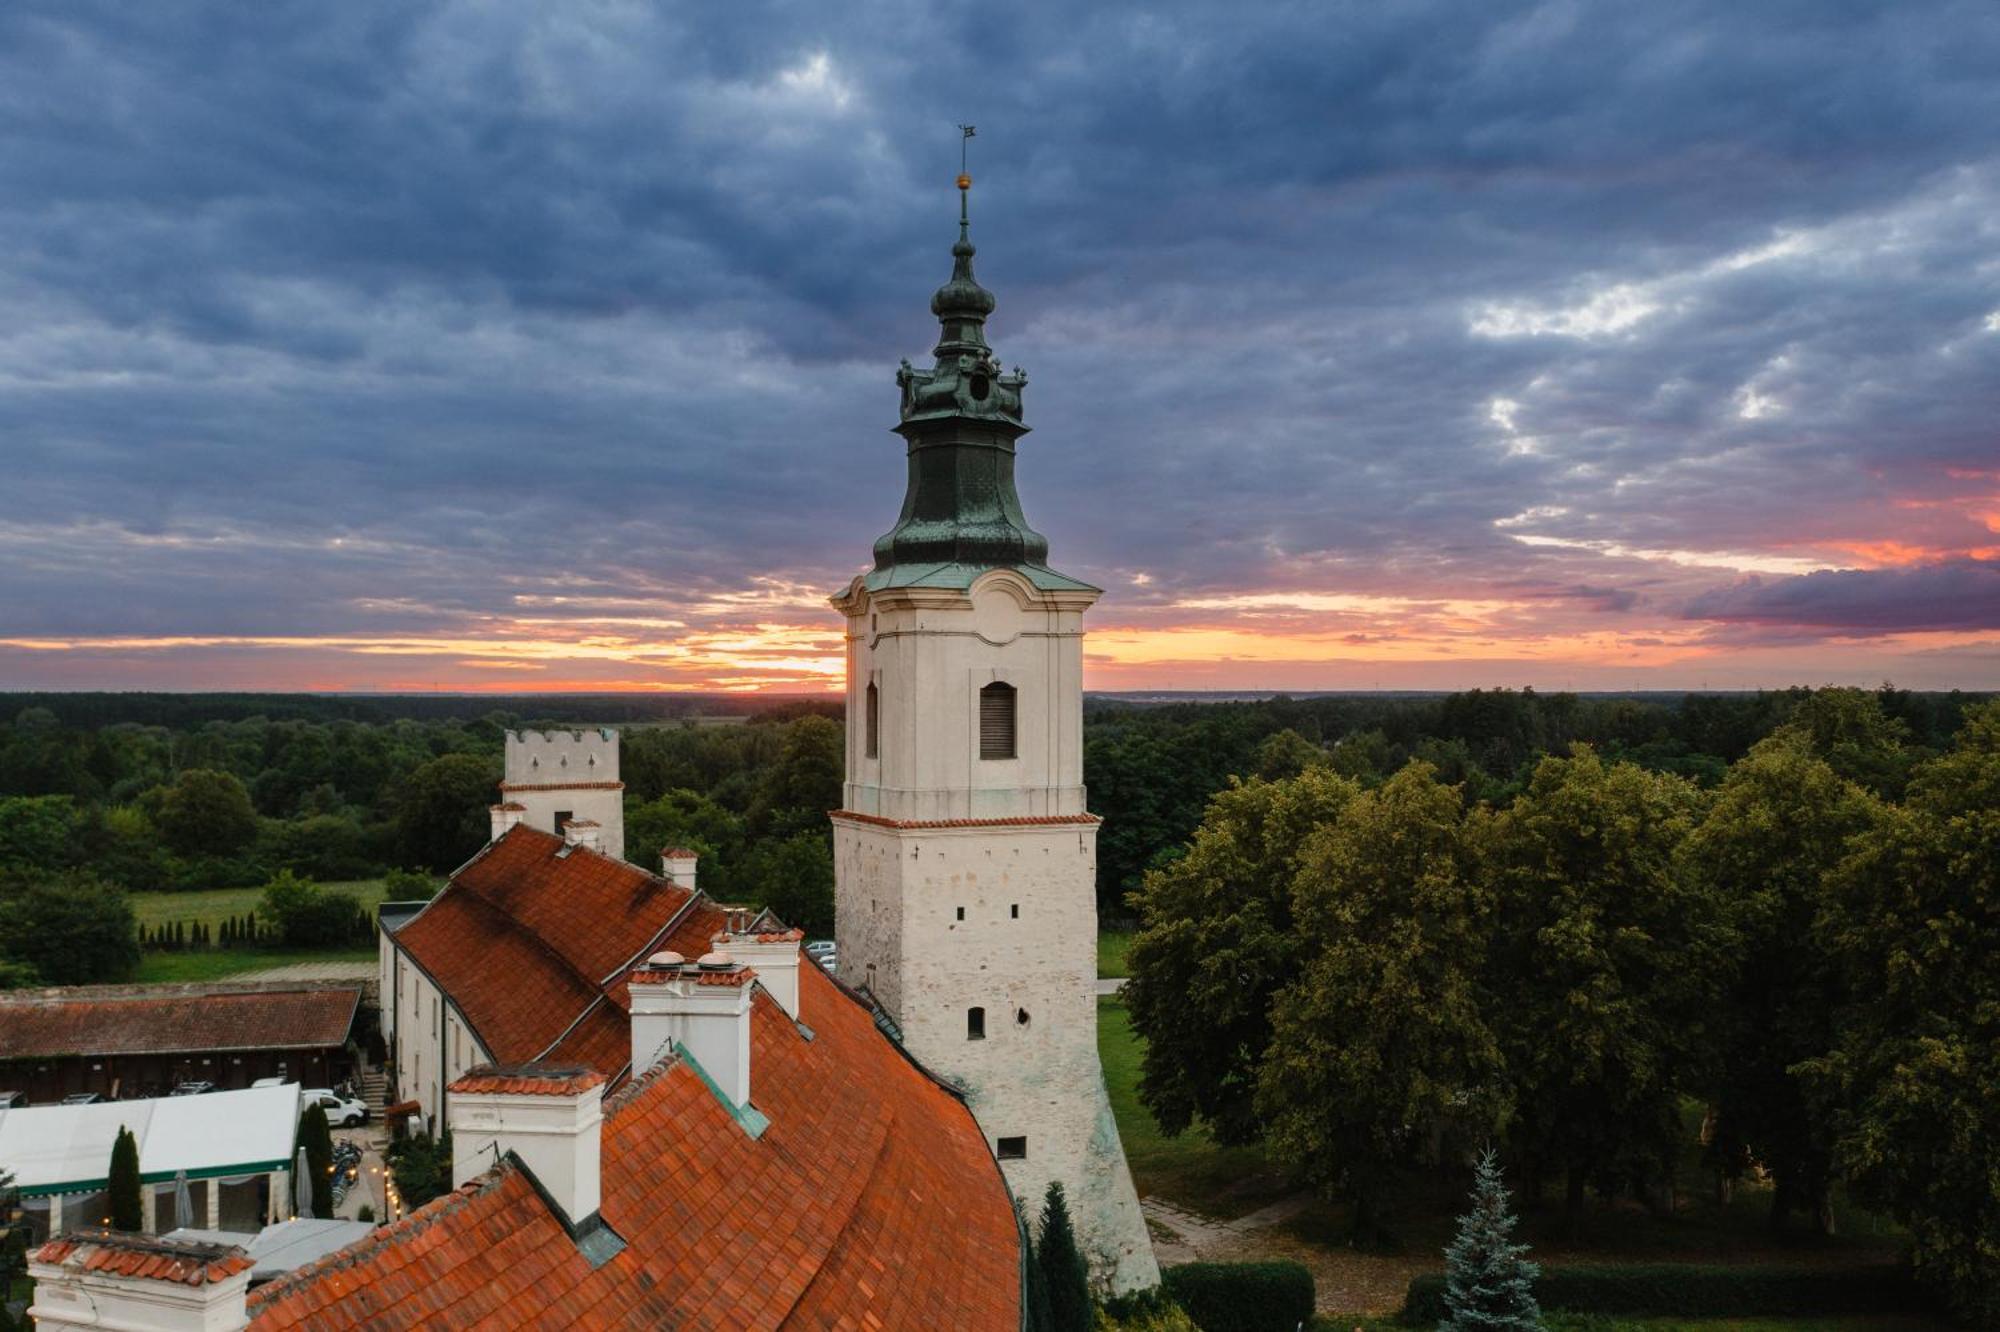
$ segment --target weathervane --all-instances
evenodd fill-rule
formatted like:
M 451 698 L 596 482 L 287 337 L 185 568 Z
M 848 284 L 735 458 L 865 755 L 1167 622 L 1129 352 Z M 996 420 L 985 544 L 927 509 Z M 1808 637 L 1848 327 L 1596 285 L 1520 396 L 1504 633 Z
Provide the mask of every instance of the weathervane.
M 976 135 L 976 126 L 962 123 L 957 126 L 961 132 L 961 170 L 957 183 L 962 192 L 968 190 L 972 182 L 968 173 L 967 160 L 967 152 L 969 140 Z

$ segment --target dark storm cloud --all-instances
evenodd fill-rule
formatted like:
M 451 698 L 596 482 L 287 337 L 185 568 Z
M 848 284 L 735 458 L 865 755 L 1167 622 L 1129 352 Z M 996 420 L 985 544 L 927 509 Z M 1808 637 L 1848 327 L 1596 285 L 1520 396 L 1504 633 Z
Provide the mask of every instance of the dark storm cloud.
M 2000 398 L 1997 64 L 2000 32 L 1985 4 L 1797 4 L 858 7 L 352 3 L 337 5 L 15 3 L 0 21 L 0 634 L 444 632 L 582 593 L 637 598 L 667 617 L 761 576 L 810 588 L 838 584 L 892 519 L 902 479 L 890 372 L 933 340 L 924 301 L 948 264 L 956 119 L 973 120 L 980 275 L 1000 296 L 994 344 L 1033 373 L 1021 487 L 1061 566 L 1105 583 L 1131 608 L 1232 589 L 1317 589 L 1424 598 L 1500 589 L 1587 616 L 1636 613 L 1659 572 L 1604 548 L 1721 553 L 1701 579 L 1726 583 L 1735 555 L 1895 540 L 1949 554 L 1977 528 L 1963 504 L 1995 460 L 1991 405 Z
M 1849 634 L 1866 635 L 1933 630 L 2000 630 L 2000 560 L 1960 560 L 1912 569 L 1826 571 L 1782 579 L 1749 578 L 1738 584 L 1699 596 L 1688 606 L 1688 617 L 1721 622 L 1833 630 Z

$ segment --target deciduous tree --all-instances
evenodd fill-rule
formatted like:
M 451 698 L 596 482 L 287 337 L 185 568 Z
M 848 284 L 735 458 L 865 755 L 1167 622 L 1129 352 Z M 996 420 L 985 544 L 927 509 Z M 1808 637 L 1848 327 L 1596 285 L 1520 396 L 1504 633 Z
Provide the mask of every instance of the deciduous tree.
M 138 964 L 135 917 L 124 891 L 79 870 L 52 876 L 16 877 L 0 883 L 0 956 L 33 967 L 43 983 L 55 986 L 126 980 Z
M 1123 992 L 1135 1029 L 1147 1039 L 1139 1096 L 1167 1133 L 1176 1135 L 1201 1120 L 1225 1144 L 1252 1141 L 1262 1132 L 1254 1104 L 1259 1068 L 1271 1038 L 1270 1003 L 1322 941 L 1295 927 L 1292 890 L 1301 851 L 1311 834 L 1334 820 L 1359 791 L 1352 781 L 1315 767 L 1288 781 L 1239 783 L 1216 796 L 1183 857 L 1149 875 L 1134 901 L 1144 923 L 1129 952 L 1132 975 Z
M 240 853 L 254 842 L 260 830 L 256 813 L 246 786 L 231 773 L 196 767 L 183 772 L 160 796 L 155 822 L 162 841 L 173 853 L 183 857 L 209 856 L 226 857 Z
M 1891 1213 L 1910 1230 L 1919 1274 L 1940 1287 L 1963 1315 L 1980 1326 L 2000 1324 L 2000 1101 L 2000 868 L 2000 701 L 1969 710 L 1955 750 L 1914 770 L 1905 803 L 1864 834 L 1832 879 L 1829 905 L 1819 925 L 1824 944 L 1845 968 L 1850 996 L 1836 1050 L 1810 1068 L 1814 1078 L 1841 1100 L 1836 1153 L 1862 1199 Z
M 1275 1154 L 1301 1176 L 1352 1201 L 1357 1239 L 1373 1241 L 1381 1226 L 1381 1210 L 1400 1170 L 1429 1158 L 1458 1130 L 1490 1135 L 1505 1108 L 1500 1050 L 1486 1016 L 1490 1003 L 1482 985 L 1492 895 L 1482 885 L 1459 791 L 1437 782 L 1430 766 L 1412 762 L 1377 790 L 1357 796 L 1307 842 L 1295 873 L 1293 929 L 1318 944 L 1293 983 L 1280 989 L 1273 1005 L 1273 1035 L 1261 1066 L 1257 1107 Z
M 399 850 L 404 862 L 445 874 L 464 862 L 486 842 L 490 834 L 489 809 L 496 797 L 499 764 L 474 754 L 449 754 L 416 768 L 402 784 L 396 819 Z

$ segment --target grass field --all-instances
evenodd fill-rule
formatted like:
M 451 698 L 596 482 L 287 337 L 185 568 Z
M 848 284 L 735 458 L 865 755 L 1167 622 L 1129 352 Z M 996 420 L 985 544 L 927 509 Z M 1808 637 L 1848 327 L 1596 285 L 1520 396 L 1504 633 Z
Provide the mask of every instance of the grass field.
M 315 962 L 373 962 L 378 954 L 372 948 L 309 951 L 308 952 L 253 949 L 174 952 L 143 952 L 135 981 L 142 983 L 188 982 L 221 979 L 276 967 Z
M 216 928 L 228 917 L 240 916 L 258 909 L 262 893 L 261 887 L 178 892 L 142 892 L 129 894 L 138 923 L 149 928 L 171 922 L 200 922 Z M 384 898 L 384 884 L 380 879 L 325 883 L 321 887 L 353 895 L 370 914 Z
M 1132 937 L 1131 931 L 1100 931 L 1098 937 L 1098 974 L 1100 978 L 1124 978 L 1130 975 L 1127 956 Z
M 1098 999 L 1100 1053 L 1110 1099 L 1137 1188 L 1141 1196 L 1156 1195 L 1205 1214 L 1227 1218 L 1244 1214 L 1288 1192 L 1287 1182 L 1269 1163 L 1260 1148 L 1232 1148 L 1217 1146 L 1204 1130 L 1192 1130 L 1175 1139 L 1165 1135 L 1136 1097 L 1143 1045 L 1131 1029 L 1123 1001 L 1109 996 Z

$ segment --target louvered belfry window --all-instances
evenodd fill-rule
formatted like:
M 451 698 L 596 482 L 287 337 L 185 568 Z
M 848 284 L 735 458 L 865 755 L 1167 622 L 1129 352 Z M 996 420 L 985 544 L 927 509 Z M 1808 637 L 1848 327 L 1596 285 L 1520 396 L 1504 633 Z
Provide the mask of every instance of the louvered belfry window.
M 865 756 L 874 759 L 879 753 L 879 691 L 877 685 L 872 682 L 867 685 L 865 693 Z
M 1017 693 L 1013 686 L 1002 682 L 994 682 L 983 687 L 980 692 L 980 758 L 987 760 L 1016 758 Z

